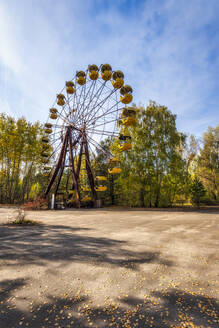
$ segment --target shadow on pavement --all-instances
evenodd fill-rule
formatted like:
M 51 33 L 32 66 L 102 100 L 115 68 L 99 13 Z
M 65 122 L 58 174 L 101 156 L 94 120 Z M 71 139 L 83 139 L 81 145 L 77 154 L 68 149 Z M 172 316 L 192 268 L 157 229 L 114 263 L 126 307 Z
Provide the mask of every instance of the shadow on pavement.
M 117 206 L 113 207 L 103 208 L 99 209 L 100 210 L 120 212 L 130 212 L 134 211 L 145 212 L 167 212 L 171 213 L 178 212 L 185 212 L 185 213 L 189 212 L 194 213 L 213 214 L 219 214 L 219 206 L 203 206 L 199 208 L 195 207 L 172 207 L 164 208 L 142 208 L 118 207 L 120 206 L 116 207 Z
M 153 263 L 164 264 L 168 266 L 174 265 L 171 261 L 162 258 L 159 252 L 136 252 L 122 248 L 129 244 L 124 241 L 108 238 L 98 238 L 82 235 L 75 233 L 81 230 L 88 230 L 90 229 L 71 228 L 73 227 L 58 225 L 42 225 L 25 227 L 9 226 L 2 226 L 0 228 L 0 242 L 1 246 L 0 259 L 4 261 L 9 266 L 36 264 L 45 266 L 49 262 L 55 262 L 59 261 L 63 264 L 69 262 L 92 263 L 96 265 L 104 265 L 108 264 L 119 267 L 128 267 L 134 270 L 138 270 L 138 265 L 144 263 Z
M 127 297 L 119 301 L 108 300 L 105 304 L 98 307 L 93 306 L 87 296 L 79 295 L 71 295 L 64 297 L 54 297 L 51 295 L 47 296 L 47 302 L 32 303 L 30 299 L 28 301 L 29 305 L 20 309 L 14 302 L 14 292 L 23 287 L 24 281 L 16 280 L 13 282 L 9 280 L 5 280 L 0 284 L 1 292 L 3 289 L 3 296 L 0 303 L 0 316 L 1 328 L 6 328 L 29 327 L 33 328 L 38 327 L 50 328 L 59 327 L 76 327 L 80 328 L 95 327 L 125 327 L 129 328 L 136 327 L 143 328 L 147 327 L 156 328 L 179 328 L 188 327 L 217 328 L 219 321 L 219 303 L 216 299 L 206 296 L 197 295 L 179 290 L 166 290 L 161 293 L 153 293 L 149 296 L 144 298 Z

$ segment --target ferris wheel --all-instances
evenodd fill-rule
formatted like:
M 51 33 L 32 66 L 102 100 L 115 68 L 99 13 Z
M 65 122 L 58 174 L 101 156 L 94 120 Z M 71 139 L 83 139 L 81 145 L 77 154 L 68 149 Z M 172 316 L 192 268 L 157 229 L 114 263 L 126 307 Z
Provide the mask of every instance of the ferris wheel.
M 136 113 L 134 108 L 127 106 L 133 99 L 131 86 L 125 85 L 123 72 L 119 70 L 113 71 L 109 64 L 104 64 L 99 67 L 93 64 L 88 66 L 87 70 L 77 72 L 71 81 L 67 81 L 62 91 L 58 94 L 54 103 L 50 109 L 48 119 L 44 126 L 44 135 L 42 138 L 42 161 L 44 164 L 44 169 L 43 174 L 48 177 L 48 183 L 45 192 L 45 197 L 52 191 L 56 196 L 61 181 L 66 169 L 70 174 L 67 185 L 72 184 L 72 193 L 75 197 L 78 206 L 80 206 L 82 200 L 91 197 L 94 201 L 98 199 L 99 192 L 103 192 L 107 189 L 103 182 L 107 180 L 106 174 L 98 175 L 94 168 L 94 160 L 98 151 L 105 151 L 101 142 L 107 138 L 113 140 L 118 137 L 119 142 L 118 147 L 119 151 L 123 152 L 131 149 L 131 144 L 130 137 L 127 133 L 123 133 L 117 122 L 125 128 L 134 124 L 136 120 Z M 114 157 L 108 149 L 109 165 L 108 174 L 119 174 L 121 170 L 118 159 Z M 86 172 L 88 185 L 82 188 L 80 178 L 80 173 L 83 169 Z M 84 194 L 86 191 L 90 193 L 90 196 Z

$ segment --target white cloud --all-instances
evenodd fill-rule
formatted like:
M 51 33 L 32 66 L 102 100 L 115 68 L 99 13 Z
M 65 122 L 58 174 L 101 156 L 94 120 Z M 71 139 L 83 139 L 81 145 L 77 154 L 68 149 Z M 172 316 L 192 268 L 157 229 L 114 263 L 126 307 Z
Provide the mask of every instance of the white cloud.
M 8 89 L 17 90 L 16 109 L 13 94 L 5 93 L 1 97 L 1 103 L 7 103 L 8 111 L 24 115 L 30 120 L 43 120 L 47 118 L 48 109 L 52 104 L 58 91 L 64 86 L 64 82 L 72 77 L 75 71 L 79 69 L 86 69 L 87 65 L 91 63 L 101 64 L 108 61 L 114 68 L 124 70 L 127 81 L 134 87 L 135 103 L 141 102 L 146 105 L 149 98 L 168 106 L 178 117 L 179 127 L 197 134 L 213 122 L 211 117 L 215 111 L 212 105 L 207 116 L 202 117 L 205 107 L 208 103 L 209 97 L 218 81 L 208 59 L 209 54 L 213 48 L 213 44 L 209 43 L 203 28 L 214 20 L 219 7 L 214 0 L 209 5 L 205 0 L 181 1 L 146 1 L 141 3 L 136 11 L 123 13 L 114 2 L 105 10 L 95 6 L 103 6 L 104 2 L 86 1 L 86 5 L 81 1 L 22 1 L 0 2 L 0 60 L 9 73 L 10 79 L 2 80 Z M 184 127 L 183 120 L 187 122 Z

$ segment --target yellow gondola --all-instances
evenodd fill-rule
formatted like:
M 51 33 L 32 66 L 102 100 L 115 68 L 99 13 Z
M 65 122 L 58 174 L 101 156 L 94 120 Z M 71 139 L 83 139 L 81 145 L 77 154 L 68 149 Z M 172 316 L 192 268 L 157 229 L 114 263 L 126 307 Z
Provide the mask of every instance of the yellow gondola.
M 60 107 L 61 106 L 65 105 L 65 96 L 62 94 L 58 94 L 57 97 L 57 103 Z
M 127 85 L 123 86 L 120 90 L 121 95 L 120 100 L 121 102 L 125 104 L 129 104 L 132 100 L 133 99 L 132 92 L 133 90 L 131 86 Z
M 131 143 L 128 141 L 132 139 L 131 138 L 129 135 L 126 135 L 120 134 L 118 138 L 120 140 L 120 144 L 118 146 L 119 150 L 122 151 L 130 150 L 132 147 Z
M 107 181 L 107 177 L 102 175 L 98 175 L 97 177 L 96 175 L 96 185 L 95 190 L 98 192 L 102 192 L 107 190 L 107 187 L 102 184 L 106 181 Z
M 89 76 L 91 80 L 97 80 L 99 76 L 98 70 L 98 66 L 94 64 L 93 65 L 89 65 L 88 69 L 89 71 Z
M 120 90 L 120 94 L 123 95 L 127 94 L 128 93 L 132 93 L 133 91 L 132 87 L 129 85 L 124 85 Z
M 125 95 L 120 97 L 120 101 L 124 104 L 128 104 L 132 101 L 133 97 L 132 94 L 125 94 Z
M 108 172 L 111 174 L 120 174 L 122 170 L 119 166 L 120 166 L 120 162 L 118 158 L 114 157 L 110 159 L 109 160 L 108 162 L 110 167 L 108 168 Z
M 104 64 L 103 66 L 102 64 L 101 71 L 101 76 L 104 81 L 109 81 L 111 79 L 112 75 L 112 67 L 108 64 Z
M 121 168 L 115 167 L 111 169 L 108 169 L 108 172 L 111 174 L 120 174 L 122 170 Z
M 92 199 L 92 198 L 88 196 L 85 196 L 80 200 L 85 201 L 91 201 Z
M 124 151 L 129 150 L 132 148 L 132 144 L 130 143 L 122 143 L 124 144 L 119 144 L 118 147 L 120 151 Z
M 51 174 L 49 172 L 43 172 L 43 176 L 47 177 Z
M 86 82 L 86 75 L 84 71 L 78 71 L 76 74 L 77 80 L 76 78 L 76 82 L 80 85 L 84 85 Z
M 49 163 L 49 159 L 44 158 L 41 160 L 43 164 L 45 164 Z
M 41 142 L 44 143 L 49 143 L 49 138 L 44 136 L 43 138 L 42 136 Z
M 44 133 L 51 134 L 52 133 L 52 129 L 48 128 L 47 127 L 44 131 L 46 132 Z
M 51 167 L 49 166 L 45 166 L 44 169 L 46 171 L 50 171 L 51 169 Z
M 53 113 L 55 114 L 59 111 L 55 108 L 50 108 L 50 113 Z
M 119 71 L 115 71 L 112 76 L 113 78 L 112 84 L 114 88 L 121 88 L 123 86 L 124 82 L 124 76 L 123 72 L 118 70 Z
M 107 181 L 107 177 L 103 176 L 96 176 L 96 180 L 101 181 Z
M 91 188 L 89 187 L 82 187 L 82 191 L 87 191 L 85 192 L 91 191 Z
M 67 81 L 66 84 L 66 92 L 69 94 L 73 94 L 75 92 L 74 83 L 71 81 Z
M 94 188 L 96 189 L 94 190 L 102 192 L 107 190 L 107 187 L 105 186 L 99 186 Z
M 46 158 L 50 156 L 50 153 L 43 151 L 41 154 L 42 157 Z
M 52 124 L 50 123 L 46 123 L 44 124 L 45 128 L 52 128 Z
M 134 117 L 128 117 L 123 119 L 122 120 L 122 124 L 126 126 L 130 126 L 135 124 L 136 122 L 136 118 Z
M 50 115 L 51 120 L 52 119 L 57 119 L 58 116 L 56 115 L 58 114 L 52 113 Z
M 130 126 L 134 124 L 136 121 L 136 113 L 135 109 L 134 109 L 131 107 L 127 107 L 123 109 L 121 117 L 122 119 L 122 124 L 126 126 Z
M 93 80 L 97 80 L 99 76 L 99 73 L 96 71 L 91 71 L 89 74 L 90 79 Z
M 43 145 L 42 146 L 44 150 L 52 148 L 51 147 L 49 143 L 43 143 Z

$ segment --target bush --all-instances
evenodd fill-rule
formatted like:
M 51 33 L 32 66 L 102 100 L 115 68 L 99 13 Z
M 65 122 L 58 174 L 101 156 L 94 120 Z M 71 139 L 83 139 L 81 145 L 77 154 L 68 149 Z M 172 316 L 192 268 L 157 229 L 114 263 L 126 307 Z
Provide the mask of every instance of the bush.
M 48 207 L 47 200 L 44 198 L 39 197 L 34 201 L 30 201 L 24 204 L 23 207 L 24 210 L 36 210 L 47 209 Z
M 191 185 L 190 184 L 190 189 L 191 201 L 193 205 L 200 206 L 200 203 L 202 198 L 205 194 L 206 192 L 204 187 L 201 181 L 196 177 L 195 177 Z

